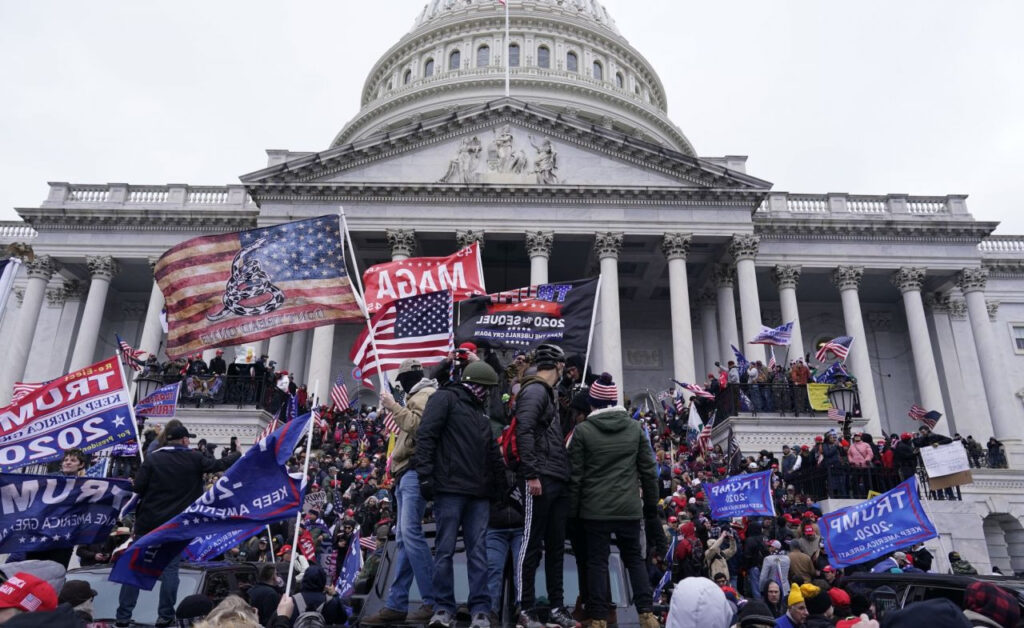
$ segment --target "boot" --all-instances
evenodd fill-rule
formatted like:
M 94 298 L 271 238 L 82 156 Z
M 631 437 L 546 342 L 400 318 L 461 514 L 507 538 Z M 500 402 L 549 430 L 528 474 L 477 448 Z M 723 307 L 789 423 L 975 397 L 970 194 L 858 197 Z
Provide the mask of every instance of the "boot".
M 648 611 L 639 614 L 639 622 L 640 628 L 660 628 L 660 623 L 653 612 Z
M 586 618 L 584 604 L 582 597 L 578 596 L 576 599 L 574 607 L 572 611 L 571 616 L 576 620 L 580 622 L 584 622 Z

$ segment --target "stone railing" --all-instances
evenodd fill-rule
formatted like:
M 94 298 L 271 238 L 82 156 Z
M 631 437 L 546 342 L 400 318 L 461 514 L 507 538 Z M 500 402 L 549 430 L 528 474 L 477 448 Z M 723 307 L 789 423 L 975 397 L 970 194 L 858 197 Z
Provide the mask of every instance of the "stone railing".
M 234 207 L 241 209 L 254 207 L 243 185 L 213 186 L 191 186 L 183 184 L 155 185 L 101 184 L 71 184 L 63 182 L 51 182 L 49 194 L 42 207 L 88 205 L 98 205 L 149 208 L 212 208 L 225 209 Z
M 31 240 L 37 237 L 37 232 L 30 226 L 20 221 L 0 221 L 0 241 L 13 242 L 21 242 Z
M 979 252 L 987 256 L 1008 257 L 1024 257 L 1024 236 L 1016 235 L 1005 236 L 1003 235 L 993 235 L 980 242 L 978 245 Z
M 856 215 L 874 216 L 891 215 L 924 216 L 970 216 L 965 203 L 966 195 L 928 196 L 922 197 L 899 194 L 879 195 L 854 195 L 842 193 L 816 194 L 798 194 L 783 192 L 770 192 L 756 212 L 760 215 L 765 216 L 770 215 L 784 217 Z

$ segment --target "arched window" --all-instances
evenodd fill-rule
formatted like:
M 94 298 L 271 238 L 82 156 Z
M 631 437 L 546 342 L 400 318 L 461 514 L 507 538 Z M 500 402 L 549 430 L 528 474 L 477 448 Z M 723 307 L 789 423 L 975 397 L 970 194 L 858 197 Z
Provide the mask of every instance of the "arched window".
M 538 49 L 538 67 L 543 68 L 550 68 L 550 51 L 548 47 L 544 46 L 540 46 Z
M 478 48 L 477 53 L 477 67 L 486 67 L 490 65 L 490 51 L 489 46 L 483 45 Z
M 411 80 L 412 76 L 412 74 L 411 69 L 407 69 L 404 74 L 403 77 L 403 84 L 409 84 Z
M 597 80 L 603 80 L 603 68 L 600 62 L 594 60 L 592 69 L 593 73 L 593 78 Z
M 519 67 L 520 63 L 520 48 L 518 44 L 510 44 L 508 52 L 508 61 L 510 67 Z
M 616 75 L 616 83 L 617 87 L 621 89 L 624 88 L 624 78 L 621 72 L 617 72 Z
M 456 70 L 460 69 L 461 61 L 461 55 L 459 50 L 453 50 L 449 56 L 449 62 L 448 66 L 449 70 Z
M 566 69 L 571 72 L 578 72 L 578 57 L 576 53 L 572 52 L 568 52 L 566 56 Z
M 424 69 L 423 76 L 425 77 L 429 77 L 433 76 L 434 72 L 434 60 L 431 58 L 426 61 L 424 65 Z

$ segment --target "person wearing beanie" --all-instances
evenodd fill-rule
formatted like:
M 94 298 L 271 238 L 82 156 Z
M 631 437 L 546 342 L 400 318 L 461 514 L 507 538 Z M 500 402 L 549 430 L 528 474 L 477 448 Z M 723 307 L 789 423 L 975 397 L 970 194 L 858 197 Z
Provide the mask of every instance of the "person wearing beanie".
M 991 582 L 977 581 L 967 586 L 965 594 L 964 615 L 974 626 L 982 626 L 988 628 L 1015 628 L 1021 618 L 1019 605 L 1015 596 L 1006 590 Z
M 775 624 L 775 619 L 765 603 L 759 600 L 750 600 L 739 611 L 736 625 L 740 628 L 774 628 Z
M 659 628 L 658 619 L 654 616 L 651 584 L 641 552 L 642 520 L 656 517 L 658 494 L 657 477 L 649 441 L 639 422 L 632 419 L 624 407 L 617 405 L 618 390 L 610 375 L 604 373 L 590 386 L 589 399 L 593 411 L 575 429 L 568 450 L 571 470 L 569 488 L 569 517 L 585 521 L 587 553 L 587 614 L 592 619 L 591 628 L 605 628 L 612 604 L 608 570 L 611 536 L 615 535 L 621 559 L 629 575 L 641 628 Z M 637 485 L 643 490 L 638 494 Z
M 935 598 L 909 604 L 901 609 L 893 608 L 884 614 L 881 624 L 884 628 L 920 628 L 925 625 L 929 628 L 971 628 L 971 623 L 953 601 L 943 598 Z
M 834 625 L 831 619 L 833 614 L 832 599 L 825 590 L 813 585 L 802 585 L 801 589 L 808 612 L 808 616 L 804 624 L 805 628 L 830 628 Z
M 535 575 L 543 555 L 548 600 L 551 608 L 549 624 L 556 624 L 562 628 L 577 628 L 578 624 L 564 607 L 563 565 L 567 518 L 569 511 L 569 491 L 570 467 L 565 445 L 566 437 L 572 429 L 560 416 L 555 387 L 563 375 L 566 359 L 564 351 L 556 345 L 544 342 L 533 351 L 532 360 L 537 374 L 523 378 L 515 403 L 516 437 L 519 456 L 519 473 L 526 481 L 525 499 L 524 546 L 515 565 L 516 582 L 520 583 L 518 624 L 524 628 L 544 628 L 536 608 Z
M 179 623 L 195 623 L 209 615 L 216 605 L 205 595 L 201 594 L 194 594 L 186 597 L 179 602 L 176 611 L 176 617 Z
M 787 599 L 788 607 L 787 613 L 777 619 L 775 624 L 777 628 L 795 628 L 804 624 L 808 617 L 808 610 L 804 597 L 805 591 L 809 594 L 812 592 L 816 592 L 820 590 L 812 585 L 799 585 L 792 583 Z
M 669 610 L 664 628 L 728 628 L 731 624 L 734 612 L 723 591 L 711 580 L 701 577 L 688 577 L 676 584 L 671 598 Z

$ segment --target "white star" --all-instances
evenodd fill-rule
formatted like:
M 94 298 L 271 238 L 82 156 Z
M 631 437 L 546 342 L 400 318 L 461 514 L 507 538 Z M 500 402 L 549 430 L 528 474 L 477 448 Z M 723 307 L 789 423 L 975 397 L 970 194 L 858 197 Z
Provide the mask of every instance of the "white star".
M 190 522 L 187 517 L 183 520 L 183 524 L 186 526 L 190 525 Z
M 19 538 L 19 542 L 21 543 L 25 543 L 26 541 L 26 537 L 23 536 Z
M 115 417 L 114 422 L 114 426 L 117 427 L 124 427 L 124 425 L 125 417 L 119 415 Z
M 193 523 L 197 524 L 200 523 L 200 519 L 198 517 L 194 517 L 196 518 L 193 518 Z

